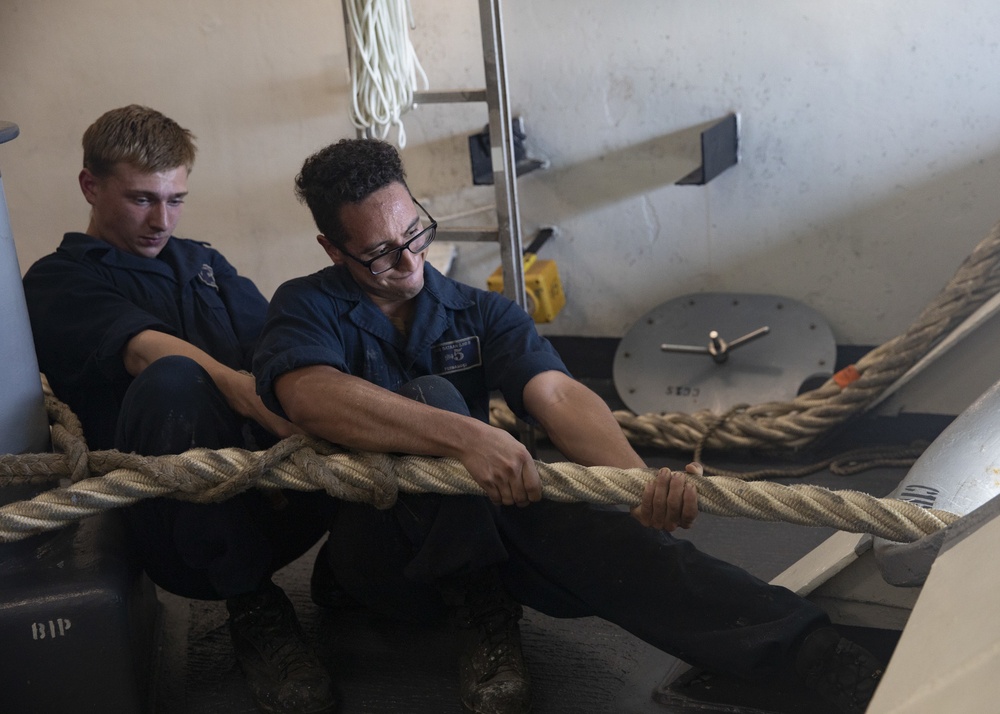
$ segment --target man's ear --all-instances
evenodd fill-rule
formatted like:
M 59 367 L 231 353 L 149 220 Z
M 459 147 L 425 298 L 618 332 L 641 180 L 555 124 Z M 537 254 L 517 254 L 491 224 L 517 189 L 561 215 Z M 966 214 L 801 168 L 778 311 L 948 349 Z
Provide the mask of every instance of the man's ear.
M 330 241 L 322 233 L 317 236 L 317 241 L 323 248 L 334 264 L 339 265 L 345 262 L 344 254 Z
M 97 191 L 100 187 L 101 179 L 95 176 L 89 169 L 85 168 L 81 170 L 78 178 L 80 187 L 83 194 L 88 203 L 92 205 L 95 203 Z

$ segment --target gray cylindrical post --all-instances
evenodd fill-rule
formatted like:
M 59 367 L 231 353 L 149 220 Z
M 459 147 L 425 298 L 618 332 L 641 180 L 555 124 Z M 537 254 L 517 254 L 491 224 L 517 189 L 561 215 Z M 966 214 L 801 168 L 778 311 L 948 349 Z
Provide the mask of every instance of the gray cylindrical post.
M 50 446 L 48 422 L 45 410 L 40 376 L 30 327 L 2 181 L 0 175 L 0 336 L 0 453 L 12 454 L 49 451 Z M 18 127 L 12 123 L 0 121 L 0 146 L 18 136 Z

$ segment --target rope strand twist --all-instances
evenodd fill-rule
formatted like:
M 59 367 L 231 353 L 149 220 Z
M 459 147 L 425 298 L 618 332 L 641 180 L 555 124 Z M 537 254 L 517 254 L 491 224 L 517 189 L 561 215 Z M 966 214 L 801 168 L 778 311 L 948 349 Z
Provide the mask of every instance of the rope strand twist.
M 41 493 L 33 499 L 0 507 L 0 543 L 64 526 L 80 518 L 159 495 L 205 502 L 222 500 L 249 488 L 323 489 L 336 498 L 367 502 L 384 509 L 394 502 L 398 491 L 455 494 L 482 494 L 463 466 L 455 460 L 342 452 L 325 442 L 296 435 L 263 452 L 195 449 L 176 456 L 145 457 L 113 451 L 88 451 L 78 418 L 51 394 L 45 396 L 55 453 L 0 456 L 0 486 L 16 483 L 40 483 L 66 478 L 74 483 Z M 724 449 L 799 449 L 812 443 L 816 437 L 861 411 L 1000 287 L 1000 222 L 961 265 L 955 275 L 907 331 L 868 353 L 853 367 L 851 378 L 842 384 L 839 375 L 786 403 L 773 402 L 735 409 L 721 417 L 710 412 L 638 415 L 616 410 L 615 416 L 632 444 L 681 450 Z M 924 509 L 904 501 L 877 498 L 855 491 L 835 492 L 813 486 L 752 482 L 747 477 L 688 475 L 698 490 L 699 509 L 708 513 L 837 528 L 903 542 L 916 540 L 952 523 L 960 517 L 944 511 Z M 651 469 L 617 469 L 537 462 L 545 497 L 556 500 L 637 505 L 645 484 L 656 472 Z M 491 422 L 514 431 L 516 424 L 506 405 L 491 405 Z M 848 470 L 857 455 L 841 459 Z
M 324 490 L 335 498 L 370 503 L 381 509 L 394 504 L 398 491 L 482 495 L 482 491 L 458 460 L 341 451 L 329 443 L 303 436 L 288 437 L 266 451 L 193 449 L 178 455 L 151 457 L 112 451 L 87 451 L 76 417 L 59 401 L 49 396 L 46 401 L 59 453 L 0 456 L 0 483 L 49 478 L 70 478 L 72 485 L 50 489 L 29 500 L 0 506 L 0 542 L 9 542 L 62 526 L 109 509 L 127 506 L 146 498 L 170 497 L 199 502 L 221 501 L 250 488 L 285 488 L 299 490 Z M 834 492 L 814 486 L 749 483 L 741 478 L 687 476 L 697 489 L 700 510 L 709 513 L 832 527 L 904 542 L 919 539 L 959 519 L 957 515 L 853 491 Z M 546 499 L 637 506 L 646 483 L 657 474 L 655 469 L 622 469 L 536 462 Z

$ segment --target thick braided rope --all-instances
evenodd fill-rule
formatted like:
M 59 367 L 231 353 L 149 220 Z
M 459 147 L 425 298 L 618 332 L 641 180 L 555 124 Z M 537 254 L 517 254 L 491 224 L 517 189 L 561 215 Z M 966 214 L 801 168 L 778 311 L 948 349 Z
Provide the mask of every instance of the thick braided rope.
M 0 485 L 70 478 L 76 485 L 43 493 L 32 500 L 0 507 L 0 540 L 22 538 L 104 510 L 160 495 L 206 501 L 222 500 L 251 487 L 278 487 L 308 490 L 324 489 L 336 497 L 386 506 L 394 501 L 396 490 L 454 493 L 482 493 L 462 466 L 443 460 L 367 455 L 364 465 L 351 461 L 332 470 L 329 459 L 362 459 L 357 455 L 333 454 L 327 446 L 293 437 L 264 452 L 194 450 L 177 456 L 143 457 L 112 451 L 88 452 L 78 420 L 64 404 L 47 394 L 55 454 L 0 455 Z M 964 262 L 950 282 L 906 332 L 869 353 L 854 366 L 858 377 L 842 388 L 835 379 L 786 403 L 768 403 L 730 412 L 724 420 L 711 413 L 636 416 L 628 412 L 614 412 L 631 442 L 674 449 L 800 447 L 864 408 L 1000 287 L 1000 223 Z M 704 512 L 838 528 L 899 541 L 915 540 L 958 519 L 954 514 L 926 510 L 895 499 L 879 499 L 853 491 L 834 492 L 810 486 L 787 486 L 718 477 L 691 477 L 699 492 L 699 504 Z M 652 471 L 589 468 L 581 480 L 576 464 L 538 465 L 546 498 L 634 505 Z M 496 404 L 492 410 L 494 424 L 509 421 Z M 391 465 L 396 463 L 407 464 L 406 470 Z
M 49 490 L 30 500 L 0 507 L 0 543 L 56 528 L 108 509 L 126 506 L 146 498 L 165 496 L 205 503 L 223 500 L 252 487 L 326 491 L 335 498 L 370 503 L 383 509 L 394 503 L 398 491 L 453 494 L 483 493 L 462 465 L 454 460 L 342 452 L 327 442 L 301 436 L 289 437 L 265 452 L 195 449 L 175 456 L 147 457 L 113 451 L 87 451 L 78 419 L 67 406 L 48 394 L 46 404 L 52 424 L 53 444 L 61 453 L 0 456 L 0 483 L 68 477 L 75 485 Z M 730 516 L 741 516 L 870 533 L 895 541 L 913 541 L 958 519 L 951 513 L 925 510 L 907 502 L 877 498 L 855 491 L 835 492 L 813 486 L 787 486 L 771 483 L 748 484 L 737 478 L 689 476 L 699 492 L 699 505 L 704 512 Z M 657 472 L 651 469 L 620 469 L 536 462 L 546 499 L 637 506 L 645 483 Z
M 393 503 L 398 491 L 482 495 L 482 491 L 460 463 L 452 459 L 337 452 L 327 443 L 298 436 L 286 439 L 264 453 L 232 448 L 219 450 L 194 449 L 176 456 L 146 457 L 116 452 L 90 452 L 89 470 L 97 464 L 119 464 L 101 477 L 85 478 L 72 485 L 45 491 L 31 500 L 0 506 L 0 542 L 7 542 L 63 526 L 75 520 L 152 497 L 166 496 L 199 502 L 220 501 L 251 487 L 325 491 L 338 498 L 371 503 L 384 509 Z M 700 510 L 709 513 L 823 526 L 876 535 L 893 541 L 912 542 L 959 519 L 952 513 L 923 509 L 908 502 L 877 498 L 855 491 L 834 492 L 813 486 L 788 486 L 767 482 L 751 483 L 738 479 L 689 475 L 697 490 Z M 638 506 L 645 483 L 656 475 L 656 469 L 622 469 L 536 462 L 546 499 Z M 17 457 L 0 457 L 0 474 L 8 474 L 20 467 Z M 67 460 L 60 471 L 71 474 L 74 466 Z
M 819 436 L 864 410 L 951 331 L 1000 289 L 1000 226 L 999 222 L 965 260 L 947 284 L 906 331 L 869 352 L 852 367 L 851 381 L 841 387 L 842 375 L 836 375 L 816 389 L 806 392 L 787 402 L 770 402 L 731 411 L 723 418 L 707 410 L 694 413 L 653 413 L 638 415 L 626 410 L 614 411 L 615 417 L 632 444 L 685 451 L 746 449 L 765 450 L 797 449 L 809 445 Z M 512 432 L 516 430 L 516 418 L 501 400 L 491 402 L 491 423 Z
M 819 460 L 803 464 L 778 465 L 746 471 L 727 470 L 702 463 L 703 471 L 707 476 L 724 476 L 749 481 L 781 478 L 785 479 L 802 478 L 825 469 L 834 475 L 843 476 L 851 475 L 875 468 L 910 468 L 929 445 L 925 442 L 915 442 L 907 446 L 885 447 L 880 446 L 859 448 L 823 458 Z

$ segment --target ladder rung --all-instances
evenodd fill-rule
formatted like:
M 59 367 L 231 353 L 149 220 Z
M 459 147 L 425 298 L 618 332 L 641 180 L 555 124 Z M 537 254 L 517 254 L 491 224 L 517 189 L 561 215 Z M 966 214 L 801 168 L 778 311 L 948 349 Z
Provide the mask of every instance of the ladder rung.
M 19 129 L 17 125 L 13 123 L 5 121 L 0 121 L 0 144 L 5 143 L 17 137 L 19 133 Z
M 499 233 L 496 229 L 486 228 L 446 228 L 440 227 L 437 231 L 438 239 L 457 242 L 498 242 L 499 238 Z
M 477 102 L 486 102 L 486 89 L 464 89 L 466 90 L 442 91 L 424 91 L 414 92 L 413 99 L 413 104 L 454 103 Z

